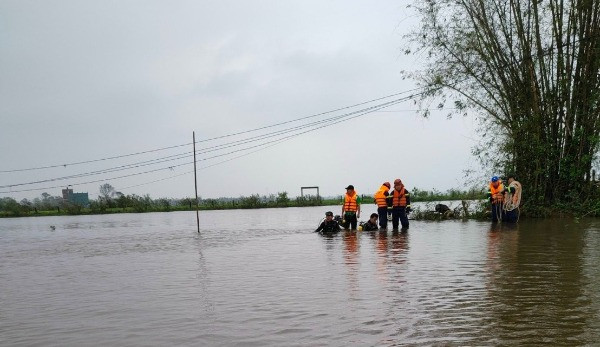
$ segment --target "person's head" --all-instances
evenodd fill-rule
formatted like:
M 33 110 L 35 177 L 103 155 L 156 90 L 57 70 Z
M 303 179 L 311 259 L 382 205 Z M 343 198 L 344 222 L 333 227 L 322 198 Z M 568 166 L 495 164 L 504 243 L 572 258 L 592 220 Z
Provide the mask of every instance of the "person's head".
M 491 182 L 494 187 L 498 187 L 498 186 L 500 183 L 500 178 L 498 176 L 494 176 L 491 178 Z
M 513 174 L 509 174 L 505 177 L 507 177 L 507 181 L 509 185 L 510 184 L 514 181 L 516 180 L 515 175 Z
M 352 185 L 348 185 L 346 188 L 346 190 L 348 194 L 352 194 L 352 193 L 354 190 L 354 186 Z
M 378 218 L 378 214 L 376 213 L 372 213 L 370 216 L 370 220 L 372 223 L 376 223 L 376 222 Z
M 403 184 L 400 178 L 394 180 L 394 188 L 397 190 L 401 190 L 402 186 L 403 188 Z
M 386 186 L 389 190 L 391 187 L 391 186 L 390 182 L 385 182 L 381 185 Z
M 328 211 L 325 213 L 326 219 L 327 220 L 329 221 L 333 219 L 333 213 L 331 211 Z

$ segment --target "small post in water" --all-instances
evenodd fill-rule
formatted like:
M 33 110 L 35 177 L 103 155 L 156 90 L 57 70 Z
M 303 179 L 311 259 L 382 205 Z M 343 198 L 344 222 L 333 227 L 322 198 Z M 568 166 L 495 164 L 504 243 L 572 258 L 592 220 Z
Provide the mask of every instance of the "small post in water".
M 195 131 L 193 131 L 193 143 L 194 163 L 194 174 L 195 194 L 196 215 L 197 219 L 197 230 L 200 234 L 199 221 L 198 200 L 197 185 L 196 163 L 196 157 L 195 142 L 196 144 L 195 137 Z

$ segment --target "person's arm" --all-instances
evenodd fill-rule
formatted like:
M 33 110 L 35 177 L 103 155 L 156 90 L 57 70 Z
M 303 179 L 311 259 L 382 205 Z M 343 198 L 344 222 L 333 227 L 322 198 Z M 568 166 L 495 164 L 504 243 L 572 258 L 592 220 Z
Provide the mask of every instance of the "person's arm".
M 512 186 L 507 186 L 509 187 L 505 187 L 504 192 L 508 192 L 512 194 L 514 194 L 516 190 L 516 188 Z
M 406 209 L 407 213 L 410 213 L 411 209 L 411 206 L 410 195 L 409 191 L 405 189 L 406 204 L 407 202 Z
M 322 222 L 320 225 L 314 232 L 318 232 L 324 229 L 325 223 L 326 222 Z
M 361 201 L 361 199 L 360 194 L 358 197 L 357 195 L 357 201 L 356 199 L 357 205 L 357 218 L 360 218 Z

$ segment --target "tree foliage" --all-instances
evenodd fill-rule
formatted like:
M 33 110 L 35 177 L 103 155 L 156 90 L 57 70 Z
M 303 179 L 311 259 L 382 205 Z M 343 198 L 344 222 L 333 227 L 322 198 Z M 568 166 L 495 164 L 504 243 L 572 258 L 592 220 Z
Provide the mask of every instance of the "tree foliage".
M 425 91 L 420 100 L 421 109 L 426 116 L 432 107 L 442 108 L 450 102 L 455 110 L 449 115 L 475 113 L 480 123 L 482 141 L 474 150 L 485 166 L 496 172 L 502 170 L 515 173 L 526 189 L 526 199 L 534 205 L 548 205 L 564 199 L 571 201 L 589 196 L 592 190 L 589 183 L 597 154 L 600 136 L 600 95 L 599 88 L 600 48 L 600 1 L 594 0 L 525 0 L 428 0 L 415 3 L 421 18 L 421 25 L 410 36 L 417 52 L 427 58 L 428 68 L 408 75 L 416 79 Z

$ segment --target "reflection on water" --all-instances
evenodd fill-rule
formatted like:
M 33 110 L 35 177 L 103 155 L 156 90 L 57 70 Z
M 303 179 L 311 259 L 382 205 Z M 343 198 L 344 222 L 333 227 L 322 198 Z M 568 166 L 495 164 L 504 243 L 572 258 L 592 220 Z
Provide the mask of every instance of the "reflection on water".
M 315 208 L 201 212 L 201 234 L 196 233 L 194 213 L 176 213 L 10 219 L 0 220 L 0 340 L 2 345 L 154 345 L 227 346 L 336 345 L 594 345 L 600 336 L 600 246 L 599 223 L 593 219 L 579 223 L 568 220 L 523 220 L 516 225 L 450 221 L 442 222 L 412 222 L 410 232 L 342 232 L 330 236 L 311 232 L 326 208 Z

